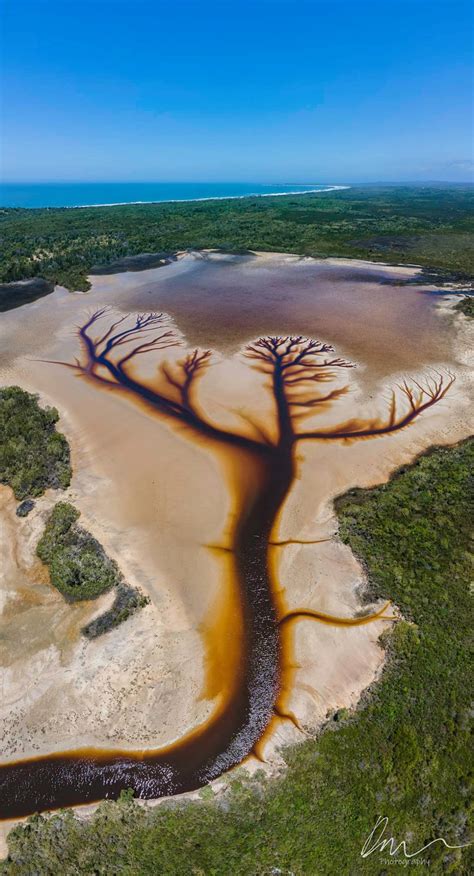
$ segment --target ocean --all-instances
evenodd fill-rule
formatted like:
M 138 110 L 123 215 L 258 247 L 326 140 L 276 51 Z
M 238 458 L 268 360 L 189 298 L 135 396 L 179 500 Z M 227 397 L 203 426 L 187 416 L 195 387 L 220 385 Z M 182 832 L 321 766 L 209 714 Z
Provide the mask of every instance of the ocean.
M 217 199 L 290 194 L 300 194 L 305 192 L 326 191 L 346 187 L 315 184 L 266 184 L 234 182 L 194 183 L 174 182 L 86 183 L 61 183 L 4 183 L 0 185 L 0 207 L 26 208 L 100 206 L 133 203 L 147 203 Z

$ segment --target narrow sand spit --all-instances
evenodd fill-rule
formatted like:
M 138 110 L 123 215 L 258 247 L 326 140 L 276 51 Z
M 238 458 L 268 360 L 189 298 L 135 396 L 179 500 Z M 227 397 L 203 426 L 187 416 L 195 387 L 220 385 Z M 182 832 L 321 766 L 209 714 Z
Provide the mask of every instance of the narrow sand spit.
M 243 498 L 254 473 L 178 428 L 157 419 L 116 391 L 102 392 L 72 370 L 38 360 L 73 361 L 79 350 L 74 328 L 92 311 L 107 304 L 116 313 L 165 310 L 181 335 L 183 348 L 143 357 L 139 372 L 152 378 L 158 360 L 174 361 L 196 344 L 216 351 L 215 362 L 198 384 L 199 403 L 210 419 L 224 427 L 251 433 L 248 416 L 270 435 L 275 430 L 273 403 L 264 380 L 238 352 L 259 334 L 302 334 L 334 344 L 337 352 L 360 366 L 344 375 L 351 391 L 317 419 L 318 428 L 358 416 L 376 417 L 385 411 L 387 390 L 405 375 L 421 379 L 424 374 L 449 369 L 458 379 L 445 399 L 401 433 L 356 443 L 303 442 L 298 448 L 298 474 L 278 524 L 278 541 L 319 541 L 315 544 L 289 544 L 273 549 L 282 605 L 287 609 L 308 608 L 350 618 L 362 610 L 364 576 L 349 549 L 338 542 L 332 499 L 349 488 L 382 483 L 396 468 L 433 444 L 451 444 L 469 434 L 468 375 L 469 325 L 425 287 L 396 285 L 415 275 L 416 270 L 340 260 L 320 261 L 278 254 L 233 257 L 201 253 L 181 257 L 176 263 L 154 270 L 93 278 L 91 293 L 72 295 L 59 288 L 48 297 L 3 315 L 0 321 L 0 383 L 21 385 L 60 409 L 60 427 L 71 444 L 74 478 L 66 497 L 82 511 L 82 522 L 117 560 L 128 582 L 149 594 L 152 603 L 114 631 L 91 643 L 80 636 L 80 627 L 110 604 L 110 594 L 98 602 L 70 606 L 49 586 L 47 574 L 33 554 L 48 508 L 65 494 L 48 493 L 25 520 L 17 519 L 11 490 L 0 488 L 3 681 L 0 710 L 2 762 L 86 746 L 131 749 L 156 748 L 176 740 L 211 715 L 237 666 L 238 596 L 226 571 L 225 547 L 236 503 Z M 386 621 L 347 629 L 301 619 L 286 630 L 298 668 L 284 676 L 285 707 L 304 727 L 318 727 L 330 710 L 353 705 L 381 670 L 384 654 L 377 641 Z M 278 760 L 277 746 L 301 736 L 290 721 L 275 722 L 261 747 L 270 763 Z

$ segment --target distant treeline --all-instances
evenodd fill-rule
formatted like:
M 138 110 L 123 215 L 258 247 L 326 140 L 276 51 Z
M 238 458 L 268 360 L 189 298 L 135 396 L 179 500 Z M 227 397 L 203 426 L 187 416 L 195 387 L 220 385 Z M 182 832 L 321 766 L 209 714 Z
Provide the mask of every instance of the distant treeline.
M 38 276 L 71 289 L 88 289 L 87 275 L 119 259 L 143 253 L 170 254 L 183 249 L 217 248 L 237 252 L 248 250 L 286 251 L 319 257 L 341 256 L 399 263 L 414 263 L 466 278 L 474 274 L 474 254 L 472 246 L 474 191 L 473 186 L 363 186 L 332 192 L 283 197 L 201 202 L 127 205 L 111 207 L 63 209 L 0 209 L 0 226 L 2 257 L 0 264 L 0 281 L 5 283 Z

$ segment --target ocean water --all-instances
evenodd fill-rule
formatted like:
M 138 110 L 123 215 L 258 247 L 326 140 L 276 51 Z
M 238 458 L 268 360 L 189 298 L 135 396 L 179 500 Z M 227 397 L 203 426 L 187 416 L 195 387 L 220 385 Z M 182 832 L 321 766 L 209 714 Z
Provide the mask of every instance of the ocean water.
M 164 182 L 98 183 L 79 183 L 4 183 L 0 185 L 0 206 L 27 208 L 95 206 L 134 203 L 146 203 L 233 198 L 239 198 L 252 195 L 261 196 L 278 195 L 318 191 L 325 191 L 346 187 L 314 184 L 266 184 L 234 182 L 204 183 Z

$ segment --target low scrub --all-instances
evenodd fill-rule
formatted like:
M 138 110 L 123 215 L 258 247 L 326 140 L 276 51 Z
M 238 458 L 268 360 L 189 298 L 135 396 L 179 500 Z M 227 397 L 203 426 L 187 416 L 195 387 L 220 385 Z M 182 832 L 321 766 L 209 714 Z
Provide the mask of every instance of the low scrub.
M 112 607 L 101 615 L 90 622 L 82 629 L 82 633 L 89 639 L 93 639 L 107 632 L 120 624 L 126 620 L 139 609 L 145 607 L 150 601 L 148 597 L 144 595 L 134 588 L 127 585 L 122 581 L 117 585 L 115 598 Z
M 474 318 L 474 296 L 464 296 L 455 306 L 455 310 L 456 310 L 471 318 Z
M 100 543 L 89 533 L 76 523 L 81 513 L 67 502 L 59 502 L 54 507 L 47 522 L 44 533 L 37 546 L 37 554 L 42 561 L 48 565 L 52 584 L 70 601 L 94 599 L 118 584 L 121 580 L 121 574 L 115 561 L 108 557 Z
M 123 577 L 115 561 L 108 557 L 102 545 L 88 532 L 77 524 L 81 512 L 68 502 L 59 502 L 54 507 L 49 517 L 42 537 L 37 546 L 37 555 L 49 568 L 51 582 L 68 601 L 92 600 L 115 587 L 116 594 L 112 607 L 83 628 L 82 633 L 89 639 L 96 638 L 117 626 L 149 602 L 148 598 L 124 582 Z
M 70 453 L 66 438 L 55 429 L 59 416 L 57 409 L 50 407 L 40 407 L 37 396 L 29 393 L 16 386 L 0 388 L 0 483 L 10 486 L 18 500 L 42 495 L 47 488 L 64 489 L 68 487 L 71 479 Z

